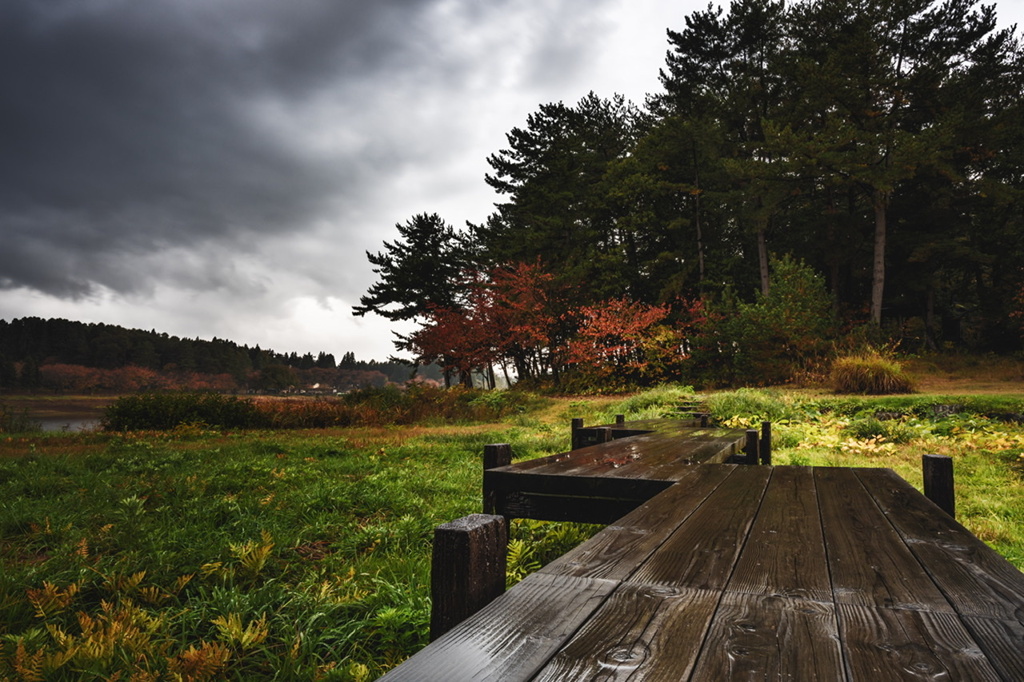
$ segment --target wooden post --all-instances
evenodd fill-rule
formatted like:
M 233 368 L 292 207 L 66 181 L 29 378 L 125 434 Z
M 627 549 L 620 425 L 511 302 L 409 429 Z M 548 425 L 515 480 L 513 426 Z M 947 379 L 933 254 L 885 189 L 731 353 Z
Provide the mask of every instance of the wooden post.
M 746 432 L 747 440 L 744 448 L 744 452 L 746 456 L 744 463 L 747 464 L 757 464 L 759 451 L 758 438 L 758 431 L 755 429 L 748 429 Z
M 571 435 L 571 451 L 579 448 L 577 436 L 578 430 L 582 429 L 585 421 L 581 418 L 572 418 Z
M 511 464 L 512 454 L 510 444 L 492 444 L 484 446 L 483 463 L 483 469 L 486 470 Z M 483 514 L 494 514 L 497 510 L 497 491 L 489 487 L 486 476 L 484 476 L 483 489 Z
M 500 516 L 473 514 L 437 527 L 434 536 L 431 582 L 432 600 L 430 639 L 435 640 L 466 618 L 478 611 L 505 591 L 508 531 L 506 519 Z
M 922 461 L 924 485 L 924 494 L 938 506 L 955 519 L 955 501 L 953 467 L 952 457 L 926 454 L 922 456 Z
M 617 414 L 615 418 L 615 423 L 617 426 L 621 426 L 625 424 L 625 415 L 623 414 Z
M 709 423 L 709 417 L 710 417 L 709 413 L 699 413 L 695 416 L 699 416 L 700 422 L 700 427 L 704 428 L 708 427 Z
M 763 421 L 761 425 L 761 434 L 759 446 L 760 462 L 763 465 L 771 465 L 772 454 L 771 429 L 770 421 Z

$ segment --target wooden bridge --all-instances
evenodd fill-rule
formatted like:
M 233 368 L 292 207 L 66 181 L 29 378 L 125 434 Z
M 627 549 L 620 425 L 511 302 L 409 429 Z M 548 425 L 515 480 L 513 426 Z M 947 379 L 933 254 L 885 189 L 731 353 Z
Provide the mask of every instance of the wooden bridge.
M 890 469 L 868 469 L 747 465 L 771 460 L 769 441 L 756 433 L 647 422 L 602 427 L 606 432 L 574 434 L 574 440 L 601 441 L 562 455 L 510 465 L 503 446 L 490 446 L 485 456 L 484 493 L 487 512 L 438 528 L 435 551 L 433 643 L 381 678 L 387 680 L 867 680 L 1024 680 L 1024 575 Z M 610 526 L 503 594 L 506 516 L 609 521 Z M 932 494 L 952 512 L 950 490 Z

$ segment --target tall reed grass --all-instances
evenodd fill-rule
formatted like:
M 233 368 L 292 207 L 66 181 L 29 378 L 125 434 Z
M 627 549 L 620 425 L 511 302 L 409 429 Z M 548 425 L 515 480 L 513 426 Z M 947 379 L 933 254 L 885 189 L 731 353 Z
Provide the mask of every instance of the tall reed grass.
M 830 376 L 832 388 L 837 393 L 865 394 L 878 395 L 906 393 L 913 393 L 913 382 L 898 361 L 885 358 L 876 352 L 837 358 L 833 364 Z
M 242 397 L 212 393 L 158 393 L 123 396 L 107 408 L 102 424 L 106 431 L 165 430 L 191 424 L 223 429 L 290 429 L 388 425 L 406 425 L 422 423 L 460 423 L 498 420 L 542 403 L 545 399 L 520 391 L 484 391 L 459 387 L 447 390 L 424 384 L 403 388 L 392 385 L 381 388 L 367 388 L 334 398 L 280 397 Z

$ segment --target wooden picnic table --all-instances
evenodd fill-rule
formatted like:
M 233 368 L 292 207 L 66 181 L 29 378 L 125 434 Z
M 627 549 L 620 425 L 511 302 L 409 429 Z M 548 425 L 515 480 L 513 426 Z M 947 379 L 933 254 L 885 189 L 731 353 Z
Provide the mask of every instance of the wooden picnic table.
M 614 426 L 592 427 L 589 431 L 608 429 L 611 440 L 568 452 L 486 469 L 483 474 L 484 499 L 490 501 L 485 511 L 507 517 L 595 523 L 611 523 L 675 483 L 695 464 L 724 462 L 742 453 L 749 437 L 746 430 L 699 427 L 688 421 L 652 419 Z
M 731 680 L 1024 680 L 1024 575 L 891 470 L 722 464 L 683 465 L 671 484 L 583 544 L 533 574 L 386 675 L 385 680 Z

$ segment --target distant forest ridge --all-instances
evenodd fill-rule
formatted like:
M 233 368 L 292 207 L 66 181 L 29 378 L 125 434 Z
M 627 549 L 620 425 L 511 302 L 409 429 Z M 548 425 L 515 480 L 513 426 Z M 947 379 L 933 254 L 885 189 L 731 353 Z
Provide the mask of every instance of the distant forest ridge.
M 153 330 L 147 331 L 105 324 L 30 317 L 0 321 L 0 390 L 51 390 L 63 392 L 134 391 L 141 390 L 182 389 L 332 392 L 388 383 L 404 383 L 413 377 L 413 366 L 399 362 L 358 361 L 353 352 L 346 352 L 339 361 L 330 353 L 286 354 L 216 338 L 209 340 L 182 338 Z M 436 380 L 441 377 L 436 367 L 420 368 L 416 376 L 422 380 Z

